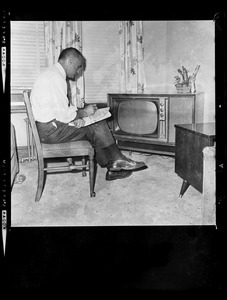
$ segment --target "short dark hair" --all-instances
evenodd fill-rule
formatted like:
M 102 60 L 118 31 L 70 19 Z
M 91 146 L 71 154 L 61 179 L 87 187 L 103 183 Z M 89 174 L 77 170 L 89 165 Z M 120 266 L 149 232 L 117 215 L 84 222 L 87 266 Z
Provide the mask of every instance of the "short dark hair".
M 58 61 L 61 60 L 65 60 L 69 57 L 73 57 L 77 58 L 81 61 L 83 68 L 84 72 L 86 68 L 86 60 L 82 53 L 77 49 L 72 47 L 68 47 L 70 48 L 66 48 L 62 50 L 59 56 Z

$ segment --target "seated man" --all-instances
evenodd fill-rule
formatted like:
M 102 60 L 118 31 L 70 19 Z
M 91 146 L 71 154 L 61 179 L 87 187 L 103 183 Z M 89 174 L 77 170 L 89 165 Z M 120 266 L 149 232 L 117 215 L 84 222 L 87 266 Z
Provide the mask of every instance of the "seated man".
M 66 78 L 76 80 L 84 73 L 86 66 L 86 60 L 82 54 L 75 48 L 66 48 L 61 52 L 57 63 L 42 73 L 35 82 L 31 95 L 31 103 L 40 139 L 42 143 L 61 143 L 82 140 L 88 140 L 95 150 L 95 157 L 98 164 L 102 167 L 107 167 L 106 180 L 122 179 L 131 175 L 133 170 L 143 169 L 146 165 L 142 162 L 136 162 L 126 157 L 121 153 L 116 144 L 113 136 L 105 120 L 83 127 L 84 123 L 83 117 L 93 115 L 97 108 L 93 105 L 88 105 L 83 108 L 78 108 L 70 104 L 67 97 L 67 85 Z M 75 126 L 68 126 L 73 122 Z

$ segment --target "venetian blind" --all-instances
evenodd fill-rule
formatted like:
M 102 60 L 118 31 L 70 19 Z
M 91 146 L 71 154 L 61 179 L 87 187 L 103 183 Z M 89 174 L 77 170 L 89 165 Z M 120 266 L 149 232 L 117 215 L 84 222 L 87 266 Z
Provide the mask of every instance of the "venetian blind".
M 87 67 L 85 73 L 85 103 L 100 102 L 106 103 L 107 99 L 107 93 L 114 93 L 120 92 L 120 58 L 118 26 L 118 21 L 83 21 L 82 25 L 83 35 L 83 53 L 87 61 Z
M 44 70 L 46 66 L 46 62 L 44 44 L 44 22 L 40 21 L 11 21 L 11 87 L 11 91 L 12 93 L 20 91 L 26 88 L 32 88 L 33 85 L 39 74 Z

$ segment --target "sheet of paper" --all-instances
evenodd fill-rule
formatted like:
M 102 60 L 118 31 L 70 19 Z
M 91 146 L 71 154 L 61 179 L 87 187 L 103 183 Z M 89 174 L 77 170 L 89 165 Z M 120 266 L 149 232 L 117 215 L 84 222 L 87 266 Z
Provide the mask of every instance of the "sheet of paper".
M 89 124 L 95 123 L 99 121 L 107 118 L 111 116 L 110 112 L 109 111 L 109 107 L 105 107 L 107 108 L 102 108 L 97 110 L 94 115 L 86 117 L 83 118 L 84 122 L 85 120 L 85 125 L 83 126 L 91 125 Z
M 92 116 L 84 117 L 83 120 L 85 121 L 85 125 L 83 126 L 87 126 L 89 125 L 97 122 L 107 118 L 111 116 L 111 112 L 110 114 L 109 109 L 111 108 L 107 107 L 105 108 L 101 108 L 96 111 Z M 75 126 L 73 122 L 72 122 L 68 124 L 70 125 L 68 126 Z

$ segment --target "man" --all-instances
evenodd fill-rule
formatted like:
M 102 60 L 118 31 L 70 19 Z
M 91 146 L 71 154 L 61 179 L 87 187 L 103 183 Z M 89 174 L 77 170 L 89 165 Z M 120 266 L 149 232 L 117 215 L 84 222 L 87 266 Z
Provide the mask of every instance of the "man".
M 76 80 L 82 75 L 86 68 L 86 60 L 82 54 L 75 48 L 66 48 L 61 52 L 57 63 L 42 73 L 35 82 L 31 95 L 31 103 L 39 135 L 42 143 L 60 143 L 81 140 L 88 140 L 95 150 L 95 155 L 97 163 L 102 167 L 107 167 L 106 180 L 122 179 L 131 175 L 133 170 L 143 169 L 146 165 L 142 162 L 136 162 L 126 157 L 121 153 L 116 144 L 113 136 L 105 120 L 84 127 L 84 122 L 83 117 L 93 115 L 97 108 L 93 105 L 87 105 L 83 108 L 78 108 L 69 103 L 67 96 L 67 84 L 66 79 Z M 72 121 L 75 126 L 68 126 Z

